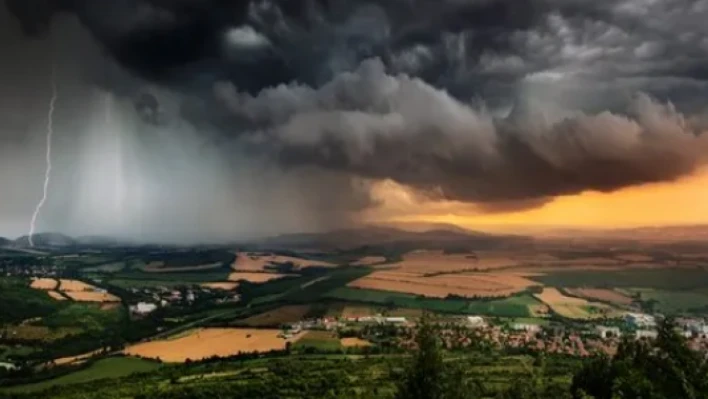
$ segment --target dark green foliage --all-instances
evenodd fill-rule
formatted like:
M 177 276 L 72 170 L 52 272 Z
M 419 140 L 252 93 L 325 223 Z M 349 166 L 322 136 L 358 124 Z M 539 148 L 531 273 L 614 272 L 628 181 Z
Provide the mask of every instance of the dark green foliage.
M 467 382 L 463 370 L 445 364 L 438 331 L 426 314 L 422 319 L 415 339 L 417 350 L 399 385 L 396 399 L 463 399 L 479 397 L 479 393 L 475 386 Z
M 654 343 L 643 341 L 624 341 L 619 348 L 617 353 L 613 359 L 599 358 L 589 363 L 574 376 L 571 390 L 575 398 L 591 397 L 598 399 L 631 398 L 653 399 L 666 398 L 687 398 L 691 399 L 708 398 L 708 362 L 702 354 L 691 350 L 688 346 L 685 338 L 676 332 L 675 325 L 671 320 L 665 320 L 660 324 L 658 337 Z
M 0 278 L 0 302 L 2 305 L 0 308 L 0 325 L 6 323 L 10 323 L 36 317 L 42 317 L 48 315 L 64 306 L 61 302 L 54 300 L 48 296 L 46 292 L 29 288 L 29 282 L 21 279 L 7 278 Z

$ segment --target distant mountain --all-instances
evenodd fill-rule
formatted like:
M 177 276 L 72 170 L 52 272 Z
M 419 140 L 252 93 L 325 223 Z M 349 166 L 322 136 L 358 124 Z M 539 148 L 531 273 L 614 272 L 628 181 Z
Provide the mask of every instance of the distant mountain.
M 475 235 L 488 235 L 487 233 L 465 229 L 457 225 L 446 223 L 422 222 L 393 222 L 379 225 L 379 226 L 393 228 L 406 231 L 415 232 L 425 232 L 438 230 L 442 230 Z
M 512 245 L 527 244 L 531 242 L 531 238 L 520 236 L 514 236 L 494 235 L 476 232 L 470 232 L 457 228 L 453 230 L 443 229 L 437 229 L 418 232 L 399 229 L 389 227 L 371 226 L 361 228 L 337 230 L 323 233 L 286 234 L 258 241 L 257 244 L 265 247 L 278 248 L 345 249 L 368 246 L 376 246 L 436 249 L 477 249 Z
M 63 234 L 57 233 L 40 233 L 34 235 L 33 238 L 34 245 L 40 247 L 68 247 L 76 245 L 76 240 Z M 14 241 L 14 245 L 21 247 L 30 247 L 29 236 L 22 236 Z

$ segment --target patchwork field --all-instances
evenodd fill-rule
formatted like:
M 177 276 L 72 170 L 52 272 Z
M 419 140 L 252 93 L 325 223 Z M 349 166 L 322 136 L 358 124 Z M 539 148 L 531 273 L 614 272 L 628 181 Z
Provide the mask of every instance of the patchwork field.
M 65 291 L 64 293 L 74 301 L 85 302 L 120 302 L 120 298 L 106 292 L 77 291 Z
M 290 263 L 294 265 L 295 269 L 300 269 L 308 267 L 337 267 L 333 263 L 287 256 L 281 256 L 269 254 L 243 253 L 238 253 L 232 265 L 232 270 L 243 271 L 266 271 L 270 267 L 280 264 Z
M 205 283 L 201 284 L 202 287 L 214 289 L 221 290 L 229 291 L 234 290 L 238 287 L 238 283 L 236 282 L 216 282 L 214 283 Z
M 388 267 L 393 267 L 399 270 L 407 272 L 421 275 L 433 273 L 444 273 L 479 270 L 486 270 L 509 267 L 517 265 L 521 263 L 523 259 L 513 258 L 505 254 L 495 253 L 453 254 L 446 254 L 441 251 L 416 250 L 405 254 L 402 261 L 386 265 Z
M 55 290 L 59 282 L 55 279 L 47 278 L 39 278 L 37 279 L 33 279 L 30 285 L 31 288 L 42 290 Z
M 303 319 L 310 309 L 310 305 L 288 305 L 269 311 L 252 316 L 238 323 L 251 327 L 266 327 L 270 326 L 275 327 L 284 324 L 297 322 Z
M 571 319 L 590 319 L 611 316 L 612 312 L 612 308 L 607 305 L 599 303 L 593 303 L 581 298 L 570 297 L 565 295 L 555 288 L 544 288 L 543 293 L 534 295 L 540 300 L 551 308 L 552 311 L 561 316 Z
M 612 289 L 590 288 L 573 288 L 571 289 L 566 289 L 566 291 L 569 295 L 582 298 L 620 305 L 629 305 L 633 303 L 633 298 Z
M 287 340 L 279 337 L 281 330 L 214 328 L 196 329 L 188 335 L 174 339 L 146 342 L 130 346 L 124 350 L 125 354 L 150 358 L 158 358 L 166 362 L 184 362 L 188 359 L 196 360 L 216 356 L 227 356 L 241 353 L 260 352 L 285 349 L 286 343 L 297 341 L 300 335 Z
M 268 273 L 261 273 L 239 272 L 234 272 L 229 274 L 228 280 L 233 281 L 240 281 L 242 280 L 254 283 L 262 283 L 277 279 L 289 276 L 284 274 Z
M 537 284 L 521 275 L 510 273 L 488 273 L 470 274 L 438 275 L 426 277 L 421 277 L 410 273 L 395 271 L 379 271 L 352 282 L 348 286 L 355 288 L 382 290 L 414 294 L 429 297 L 444 298 L 451 295 L 470 298 L 475 297 L 501 297 L 510 296 Z

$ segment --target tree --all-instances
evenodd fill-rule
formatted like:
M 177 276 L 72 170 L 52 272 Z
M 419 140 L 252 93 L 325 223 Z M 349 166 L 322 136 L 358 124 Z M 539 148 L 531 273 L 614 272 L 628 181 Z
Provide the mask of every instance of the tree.
M 658 335 L 655 342 L 624 340 L 619 347 L 616 355 L 611 359 L 605 357 L 599 358 L 587 364 L 574 376 L 571 391 L 575 398 L 589 397 L 598 399 L 631 398 L 651 399 L 670 398 L 707 399 L 708 395 L 708 362 L 702 354 L 691 350 L 685 338 L 677 333 L 675 323 L 668 318 L 658 325 Z
M 396 399 L 469 399 L 477 397 L 478 386 L 465 378 L 464 371 L 455 365 L 445 365 L 438 329 L 432 322 L 429 315 L 425 314 L 421 319 L 415 340 L 417 349 L 398 387 Z

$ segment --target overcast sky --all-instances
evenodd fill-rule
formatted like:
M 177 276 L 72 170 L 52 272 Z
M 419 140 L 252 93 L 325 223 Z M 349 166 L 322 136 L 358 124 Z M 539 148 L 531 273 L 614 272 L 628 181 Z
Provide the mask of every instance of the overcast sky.
M 340 0 L 112 0 L 8 0 L 0 10 L 0 47 L 4 52 L 0 72 L 0 235 L 23 235 L 42 189 L 51 68 L 54 63 L 60 96 L 55 114 L 54 168 L 49 198 L 40 216 L 38 229 L 80 234 L 109 234 L 151 239 L 205 241 L 294 231 L 327 229 L 356 223 L 361 212 L 384 203 L 370 189 L 384 181 L 396 182 L 427 201 L 458 201 L 484 213 L 502 213 L 542 207 L 560 197 L 591 191 L 606 192 L 676 179 L 692 174 L 706 162 L 708 116 L 704 103 L 708 89 L 708 0 L 376 0 L 355 2 Z

